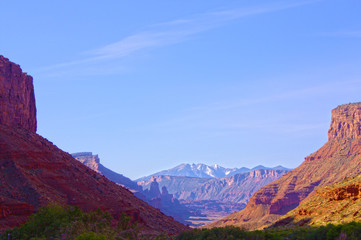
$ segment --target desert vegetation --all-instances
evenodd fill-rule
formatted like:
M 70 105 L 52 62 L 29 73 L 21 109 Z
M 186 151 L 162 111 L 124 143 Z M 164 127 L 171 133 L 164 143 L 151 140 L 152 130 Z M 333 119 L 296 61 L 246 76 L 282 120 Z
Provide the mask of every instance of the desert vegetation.
M 340 225 L 329 225 L 318 227 L 273 228 L 264 230 L 250 231 L 246 231 L 236 227 L 228 226 L 230 227 L 207 229 L 194 229 L 185 231 L 176 236 L 163 235 L 157 236 L 144 234 L 139 231 L 139 226 L 133 223 L 128 215 L 123 215 L 118 219 L 114 219 L 112 215 L 108 212 L 99 210 L 85 213 L 77 207 L 51 205 L 41 208 L 38 212 L 31 216 L 27 222 L 20 227 L 9 230 L 0 235 L 0 240 L 46 240 L 50 239 L 83 240 L 104 240 L 141 239 L 196 240 L 241 240 L 245 239 L 256 240 L 273 240 L 282 239 L 299 240 L 303 239 L 312 240 L 331 240 L 335 239 L 340 240 L 353 240 L 360 239 L 361 233 L 361 222 L 352 222 Z
M 77 207 L 50 205 L 49 206 L 40 208 L 38 212 L 32 215 L 26 223 L 20 227 L 9 230 L 0 235 L 0 240 L 47 240 L 51 239 L 76 240 L 98 240 L 143 239 L 162 239 L 162 236 L 153 236 L 140 233 L 138 225 L 132 222 L 130 217 L 124 214 L 120 216 L 120 218 L 116 220 L 109 212 L 98 210 L 86 213 Z
M 177 235 L 176 240 L 220 240 L 218 239 L 227 240 L 279 240 L 277 239 L 288 240 L 356 240 L 360 239 L 361 233 L 361 223 L 357 222 L 353 222 L 341 225 L 328 225 L 315 228 L 309 227 L 287 228 L 288 229 L 283 228 L 252 231 L 246 231 L 239 228 L 230 226 L 223 228 L 201 229 L 195 229 L 183 232 L 178 237 Z

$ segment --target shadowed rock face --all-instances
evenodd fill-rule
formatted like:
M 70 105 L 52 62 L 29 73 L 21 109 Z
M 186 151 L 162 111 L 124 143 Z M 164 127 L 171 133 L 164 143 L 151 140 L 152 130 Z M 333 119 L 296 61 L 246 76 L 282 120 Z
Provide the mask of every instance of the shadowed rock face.
M 146 196 L 146 201 L 152 206 L 159 209 L 164 213 L 169 216 L 171 216 L 178 221 L 179 221 L 186 224 L 190 223 L 189 222 L 185 220 L 190 216 L 190 212 L 188 208 L 187 208 L 178 201 L 178 199 L 174 198 L 172 194 L 169 194 L 167 188 L 163 186 L 161 191 L 160 191 L 158 182 L 154 179 L 149 190 L 147 189 L 142 193 Z
M 3 124 L 14 127 L 21 127 L 35 133 L 37 129 L 36 110 L 32 77 L 22 72 L 20 66 L 11 62 L 6 58 L 0 55 L 0 113 L 0 123 Z
M 0 212 L 5 212 L 0 219 L 0 229 L 4 229 L 26 222 L 25 216 L 30 215 L 32 209 L 36 210 L 40 207 L 52 202 L 77 206 L 86 211 L 100 209 L 109 211 L 117 218 L 123 213 L 130 215 L 134 221 L 143 226 L 146 231 L 157 233 L 163 232 L 174 233 L 186 228 L 182 225 L 136 197 L 129 191 L 111 181 L 77 161 L 70 155 L 62 151 L 50 142 L 38 135 L 21 128 L 16 129 L 0 124 L 0 208 Z
M 136 197 L 131 192 L 109 180 L 100 174 L 90 169 L 75 159 L 69 154 L 62 151 L 49 141 L 36 133 L 35 102 L 33 98 L 34 90 L 28 76 L 21 73 L 19 66 L 9 62 L 2 56 L 0 67 L 1 76 L 0 80 L 1 96 L 0 102 L 4 115 L 0 124 L 0 231 L 24 223 L 29 215 L 48 203 L 56 203 L 77 206 L 86 211 L 100 209 L 109 211 L 116 219 L 124 212 L 140 225 L 140 230 L 146 233 L 165 233 L 174 234 L 186 228 L 185 226 L 175 221 Z
M 157 198 L 161 196 L 161 193 L 159 189 L 159 184 L 154 180 L 151 184 L 150 189 L 148 194 L 149 196 L 149 198 Z
M 249 229 L 261 228 L 273 223 L 283 215 L 298 206 L 301 201 L 308 197 L 315 188 L 340 181 L 347 177 L 352 177 L 361 173 L 361 152 L 360 119 L 361 106 L 360 102 L 354 104 L 342 105 L 333 110 L 328 142 L 317 151 L 306 158 L 304 162 L 297 168 L 287 173 L 281 178 L 257 191 L 251 198 L 245 209 L 239 212 L 233 214 L 215 223 L 209 225 L 209 227 L 232 225 L 238 226 Z

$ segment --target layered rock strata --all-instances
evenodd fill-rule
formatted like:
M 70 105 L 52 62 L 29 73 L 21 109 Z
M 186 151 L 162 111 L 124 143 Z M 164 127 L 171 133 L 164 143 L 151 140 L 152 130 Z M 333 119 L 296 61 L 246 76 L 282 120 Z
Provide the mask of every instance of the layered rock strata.
M 349 178 L 335 184 L 328 185 L 315 191 L 315 194 L 311 197 L 306 199 L 296 208 L 288 213 L 275 223 L 272 227 L 288 227 L 293 228 L 296 226 L 301 226 L 308 225 L 317 226 L 331 224 L 340 224 L 355 221 L 361 221 L 361 175 L 354 178 Z

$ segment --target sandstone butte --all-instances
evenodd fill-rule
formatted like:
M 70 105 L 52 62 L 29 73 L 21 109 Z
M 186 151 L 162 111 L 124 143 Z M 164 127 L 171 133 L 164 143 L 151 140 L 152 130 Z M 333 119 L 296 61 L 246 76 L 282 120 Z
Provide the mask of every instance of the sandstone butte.
M 332 118 L 330 128 L 328 132 L 328 142 L 317 151 L 305 158 L 305 160 L 300 166 L 289 172 L 279 179 L 265 186 L 255 193 L 250 199 L 245 209 L 241 210 L 207 226 L 208 227 L 220 227 L 232 225 L 251 230 L 256 229 L 260 229 L 270 225 L 279 219 L 279 218 L 298 206 L 300 202 L 308 197 L 312 197 L 314 193 L 314 189 L 341 181 L 346 178 L 354 177 L 361 174 L 361 103 L 341 105 L 332 110 Z
M 31 214 L 41 207 L 50 203 L 66 204 L 77 206 L 86 211 L 98 209 L 107 210 L 116 218 L 125 213 L 131 217 L 132 221 L 137 222 L 144 233 L 155 234 L 164 233 L 175 234 L 182 230 L 186 229 L 186 227 L 134 196 L 131 192 L 109 180 L 76 160 L 69 154 L 59 149 L 51 142 L 36 133 L 36 112 L 33 86 L 31 77 L 22 72 L 21 68 L 0 55 L 0 109 L 1 113 L 0 122 L 0 230 L 4 230 L 24 223 Z

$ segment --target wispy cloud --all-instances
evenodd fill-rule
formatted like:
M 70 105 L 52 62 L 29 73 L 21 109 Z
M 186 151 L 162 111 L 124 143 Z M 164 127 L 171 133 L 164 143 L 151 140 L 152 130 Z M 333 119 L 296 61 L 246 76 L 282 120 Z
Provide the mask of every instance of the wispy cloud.
M 316 1 L 304 1 L 297 3 L 289 3 L 277 4 L 247 8 L 210 12 L 205 14 L 201 14 L 191 18 L 174 20 L 167 22 L 154 25 L 147 31 L 141 32 L 127 37 L 119 41 L 88 52 L 98 60 L 105 59 L 110 59 L 124 57 L 141 50 L 172 44 L 185 40 L 190 36 L 216 27 L 223 24 L 228 21 L 254 15 L 264 14 L 265 13 L 279 11 L 304 5 Z
M 236 19 L 279 11 L 312 3 L 317 2 L 317 0 L 312 1 L 303 1 L 295 3 L 284 2 L 252 7 L 218 11 L 210 12 L 193 16 L 188 18 L 171 20 L 171 21 L 148 26 L 148 30 L 131 35 L 111 44 L 87 51 L 83 53 L 84 58 L 77 60 L 67 62 L 45 67 L 38 71 L 49 74 L 65 74 L 69 71 L 66 68 L 77 67 L 77 72 L 89 66 L 98 65 L 105 62 L 120 60 L 136 53 L 184 41 L 197 34 L 217 27 Z M 101 71 L 98 73 L 106 73 L 106 71 Z

